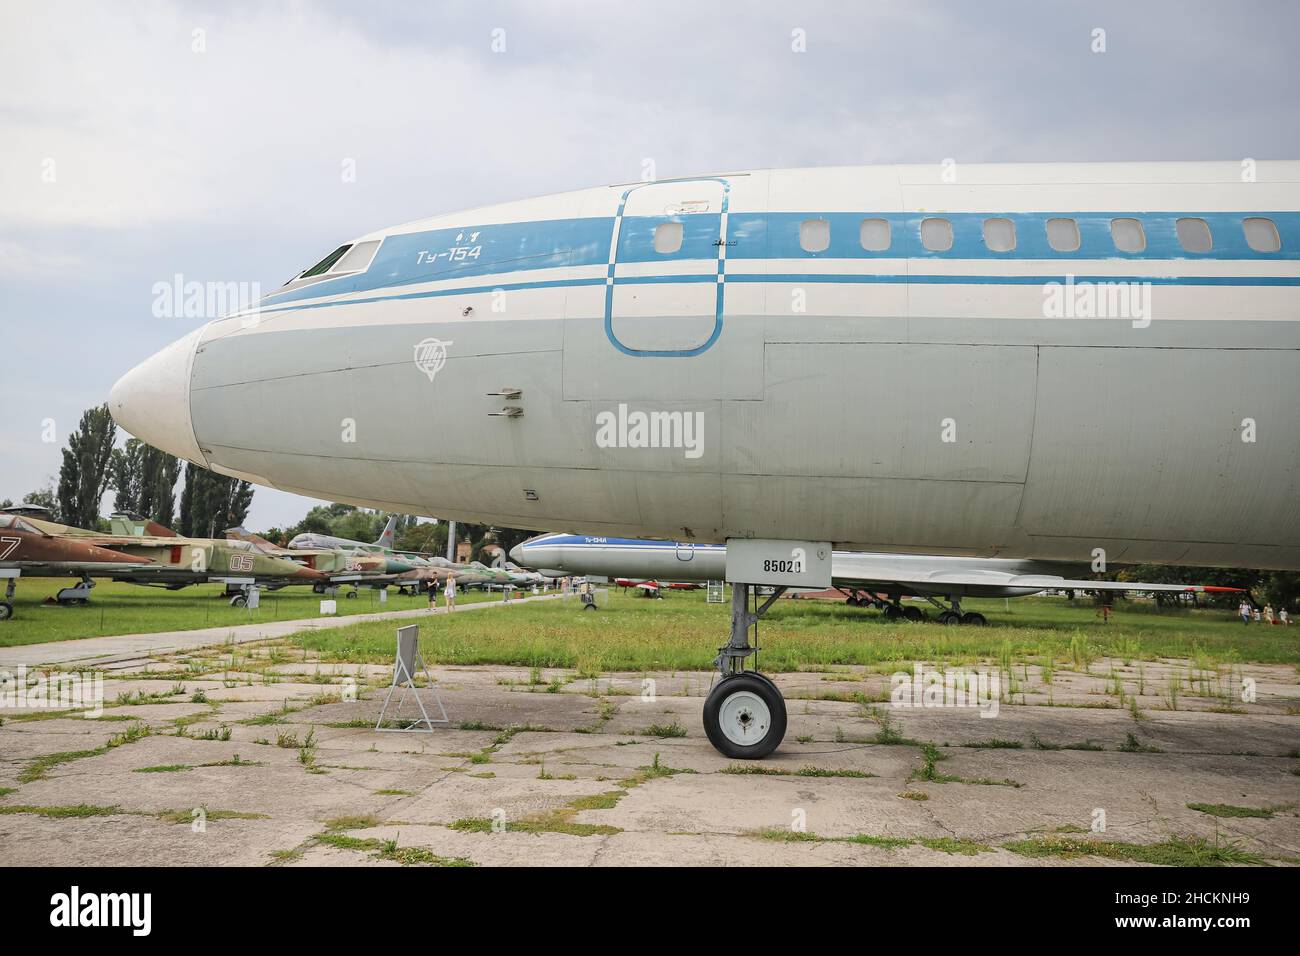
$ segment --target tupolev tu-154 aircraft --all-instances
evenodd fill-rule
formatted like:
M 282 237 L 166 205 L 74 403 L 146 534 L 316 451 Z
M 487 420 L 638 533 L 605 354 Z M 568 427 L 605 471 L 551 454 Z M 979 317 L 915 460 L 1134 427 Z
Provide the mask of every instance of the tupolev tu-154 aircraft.
M 187 460 L 258 484 L 389 511 L 608 535 L 728 543 L 727 576 L 735 586 L 732 628 L 704 714 L 711 738 L 739 757 L 763 757 L 784 735 L 785 705 L 772 682 L 750 669 L 749 632 L 769 604 L 751 606 L 754 586 L 829 586 L 832 549 L 1058 561 L 1300 568 L 1300 161 L 1248 162 L 888 166 L 752 171 L 600 187 L 418 220 L 351 239 L 252 308 L 204 325 L 123 375 L 110 394 L 111 413 L 128 432 Z M 340 440 L 342 420 L 355 421 L 354 440 Z

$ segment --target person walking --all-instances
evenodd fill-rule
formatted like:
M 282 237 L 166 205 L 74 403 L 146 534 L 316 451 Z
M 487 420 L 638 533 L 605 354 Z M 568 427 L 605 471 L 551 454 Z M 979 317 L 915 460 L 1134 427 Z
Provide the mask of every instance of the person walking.
M 1238 612 L 1244 625 L 1248 625 L 1250 623 L 1251 613 L 1251 608 L 1248 602 L 1243 598 L 1239 604 Z
M 1264 622 L 1270 625 L 1275 623 L 1274 611 L 1271 604 L 1266 604 L 1263 611 Z
M 436 579 L 430 582 L 427 593 L 428 605 L 429 610 L 432 612 L 437 610 L 437 599 L 438 583 Z
M 445 589 L 445 596 L 446 610 L 453 613 L 455 609 L 456 589 L 456 581 L 454 577 L 448 577 Z
M 1279 623 L 1284 626 L 1289 626 L 1291 622 L 1288 610 L 1283 606 L 1279 611 Z

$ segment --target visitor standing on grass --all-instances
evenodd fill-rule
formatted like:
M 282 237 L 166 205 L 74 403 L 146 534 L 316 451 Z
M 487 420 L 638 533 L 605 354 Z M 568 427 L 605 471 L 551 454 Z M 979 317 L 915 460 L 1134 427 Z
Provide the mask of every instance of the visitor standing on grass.
M 430 611 L 437 611 L 437 599 L 438 581 L 435 579 L 429 583 L 428 592 L 428 605 Z
M 455 611 L 456 587 L 456 582 L 454 577 L 448 577 L 446 584 L 445 594 L 446 602 L 446 608 L 449 613 Z
M 1250 623 L 1251 613 L 1251 605 L 1244 599 L 1240 602 L 1238 612 L 1244 625 L 1248 625 Z

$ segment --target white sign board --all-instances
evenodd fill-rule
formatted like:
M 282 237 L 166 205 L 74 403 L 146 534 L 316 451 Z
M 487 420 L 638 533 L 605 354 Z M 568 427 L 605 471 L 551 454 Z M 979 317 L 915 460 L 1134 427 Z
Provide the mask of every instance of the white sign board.
M 320 603 L 320 612 L 322 615 L 331 614 L 335 614 L 337 611 L 337 605 L 336 601 L 331 599 L 332 600 L 322 600 Z
M 798 541 L 778 539 L 750 539 L 732 538 L 727 540 L 726 561 L 726 582 L 756 585 L 822 589 L 831 587 L 831 544 L 824 541 Z

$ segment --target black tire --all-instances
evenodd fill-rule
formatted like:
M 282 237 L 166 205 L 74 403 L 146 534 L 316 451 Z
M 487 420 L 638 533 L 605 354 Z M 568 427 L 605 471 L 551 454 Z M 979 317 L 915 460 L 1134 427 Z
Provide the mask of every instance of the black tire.
M 888 604 L 884 609 L 884 615 L 887 620 L 894 621 L 902 619 L 905 613 L 901 606 L 894 604 Z
M 245 607 L 248 603 L 246 595 L 236 594 L 230 600 L 230 605 L 233 607 Z
M 861 602 L 855 597 L 851 596 L 846 599 L 845 603 L 849 606 L 854 607 L 859 607 Z
M 984 615 L 977 612 L 967 612 L 962 615 L 961 622 L 962 624 L 974 626 L 987 626 L 987 620 Z
M 948 610 L 942 613 L 939 617 L 939 623 L 946 625 L 959 625 L 962 619 L 960 615 L 953 611 Z
M 0 621 L 7 620 L 13 616 L 13 605 L 8 602 L 0 602 Z
M 593 603 L 589 604 L 585 604 L 583 608 L 585 610 L 592 610 L 592 611 L 596 610 L 596 605 Z
M 921 608 L 914 605 L 909 605 L 903 609 L 904 616 L 908 621 L 915 622 L 920 622 L 925 620 L 925 615 Z
M 724 756 L 737 759 L 761 759 L 775 750 L 780 744 L 786 731 L 787 717 L 784 700 L 770 679 L 753 673 L 743 673 L 722 678 L 711 690 L 704 705 L 703 722 L 710 743 Z M 730 700 L 740 694 L 752 695 L 766 707 L 769 719 L 766 726 L 744 723 L 754 718 L 742 707 L 734 728 L 743 732 L 743 727 L 752 726 L 755 734 L 755 742 L 747 745 L 731 738 L 724 730 L 721 723 L 724 708 Z
M 345 599 L 355 599 L 357 596 L 357 591 L 345 592 Z

